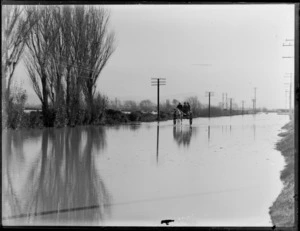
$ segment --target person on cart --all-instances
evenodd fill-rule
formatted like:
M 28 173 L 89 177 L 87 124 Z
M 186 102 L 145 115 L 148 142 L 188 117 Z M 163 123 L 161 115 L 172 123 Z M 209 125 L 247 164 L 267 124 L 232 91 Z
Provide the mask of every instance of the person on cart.
M 184 102 L 183 109 L 182 110 L 184 114 L 187 114 L 189 111 L 187 102 Z
M 183 109 L 183 107 L 181 103 L 179 102 L 177 106 L 177 110 L 178 108 L 181 112 Z
M 176 119 L 180 119 L 182 124 L 182 119 L 185 118 L 185 119 L 189 119 L 190 123 L 191 126 L 192 124 L 192 117 L 191 108 L 188 102 L 184 102 L 184 103 L 183 107 L 182 104 L 179 102 L 176 108 L 174 111 L 173 117 L 174 125 L 176 124 Z

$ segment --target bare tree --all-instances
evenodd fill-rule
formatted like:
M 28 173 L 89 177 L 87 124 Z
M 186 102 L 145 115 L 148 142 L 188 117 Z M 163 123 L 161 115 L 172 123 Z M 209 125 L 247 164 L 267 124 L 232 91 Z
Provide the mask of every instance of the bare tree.
M 3 5 L 2 8 L 2 95 L 2 99 L 6 102 L 2 102 L 4 107 L 2 113 L 6 114 L 6 104 L 9 99 L 10 95 L 10 90 L 13 76 L 16 66 L 19 62 L 24 49 L 26 40 L 31 29 L 35 22 L 35 21 L 30 19 L 32 18 L 31 12 L 26 10 L 25 7 L 16 5 Z
M 160 104 L 161 110 L 162 111 L 166 112 L 170 112 L 173 108 L 171 104 L 169 99 L 166 100 L 166 101 Z
M 51 52 L 56 41 L 57 32 L 53 32 L 54 21 L 53 16 L 53 7 L 49 6 L 35 6 L 30 9 L 32 12 L 32 20 L 36 20 L 39 19 L 37 23 L 33 25 L 32 29 L 29 33 L 29 37 L 26 42 L 27 46 L 27 53 L 25 61 L 29 76 L 32 82 L 33 88 L 35 92 L 39 98 L 42 104 L 42 108 L 44 124 L 46 127 L 50 126 L 49 122 L 49 97 L 53 97 L 54 93 L 53 92 L 53 80 L 48 68 L 51 68 Z
M 190 104 L 192 112 L 194 116 L 198 116 L 200 113 L 201 108 L 201 104 L 200 101 L 199 101 L 197 96 L 192 96 L 194 97 L 189 97 L 185 100 Z
M 71 15 L 72 19 L 71 34 L 71 59 L 73 67 L 70 84 L 70 94 L 71 98 L 70 103 L 70 120 L 72 124 L 77 123 L 79 119 L 78 114 L 79 108 L 84 106 L 82 98 L 83 94 L 83 84 L 84 79 L 88 72 L 86 66 L 87 68 L 87 60 L 88 44 L 87 39 L 86 28 L 88 23 L 85 19 L 85 6 L 77 6 L 72 8 Z
M 53 108 L 56 114 L 64 104 L 66 109 L 69 124 L 75 125 L 80 119 L 79 109 L 87 109 L 89 117 L 87 122 L 92 123 L 96 116 L 98 107 L 94 105 L 96 82 L 100 74 L 114 50 L 114 34 L 108 30 L 109 15 L 108 11 L 94 7 L 84 6 L 45 6 L 33 8 L 34 18 L 40 17 L 39 23 L 34 26 L 27 42 L 28 50 L 26 58 L 26 65 L 35 91 L 41 101 L 43 106 L 44 120 L 46 126 L 47 115 L 49 106 Z
M 76 17 L 74 16 L 75 8 L 71 6 L 56 6 L 52 12 L 54 21 L 52 29 L 51 27 L 52 34 L 58 33 L 57 34 L 56 40 L 50 51 L 50 66 L 48 69 L 50 78 L 53 83 L 51 85 L 50 98 L 54 108 L 56 111 L 63 108 L 70 123 L 70 118 L 75 116 L 71 112 L 76 112 L 78 109 L 78 101 L 76 95 L 80 95 L 80 86 L 78 86 L 80 81 L 75 63 L 75 59 L 81 58 L 81 54 L 78 50 L 81 48 L 76 39 L 81 35 L 76 33 L 76 27 L 74 26 L 73 19 L 76 21 Z M 82 17 L 80 20 L 83 21 Z
M 65 76 L 64 74 L 65 80 L 65 96 L 66 110 L 68 119 L 70 118 L 71 86 L 71 79 L 72 71 L 75 69 L 73 68 L 74 62 L 74 53 L 72 47 L 72 10 L 71 6 L 63 6 L 61 13 L 60 19 L 60 23 L 61 27 L 60 28 L 61 36 L 64 47 L 63 52 L 63 56 L 60 64 L 64 64 L 65 66 Z
M 173 99 L 172 102 L 173 107 L 176 107 L 178 105 L 179 101 L 177 99 Z
M 91 6 L 86 9 L 84 13 L 85 20 L 83 29 L 81 32 L 81 36 L 85 36 L 84 40 L 85 44 L 82 48 L 86 49 L 83 57 L 86 58 L 84 63 L 87 68 L 82 70 L 86 71 L 83 80 L 83 89 L 91 116 L 91 122 L 94 118 L 94 96 L 96 88 L 96 82 L 99 77 L 101 72 L 115 49 L 114 46 L 114 33 L 108 30 L 108 25 L 110 16 L 108 11 L 104 9 L 101 9 Z
M 61 104 L 64 98 L 63 77 L 66 68 L 63 62 L 64 57 L 66 48 L 65 49 L 65 44 L 63 39 L 63 35 L 61 22 L 63 21 L 61 13 L 60 14 L 61 8 L 56 6 L 52 11 L 53 17 L 53 25 L 49 28 L 50 32 L 50 37 L 56 40 L 52 44 L 49 49 L 50 56 L 48 69 L 50 85 L 50 97 L 52 104 L 55 109 Z
M 61 29 L 60 29 L 63 45 L 62 49 L 57 50 L 55 54 L 63 53 L 63 60 L 58 63 L 64 63 L 66 66 L 65 74 L 66 92 L 66 105 L 69 119 L 72 123 L 76 122 L 77 114 L 79 107 L 85 107 L 89 112 L 89 124 L 95 119 L 96 108 L 94 104 L 96 85 L 97 80 L 101 72 L 114 50 L 113 44 L 114 38 L 114 34 L 108 31 L 109 14 L 106 10 L 93 7 L 78 6 L 74 7 L 67 6 L 63 8 L 60 19 L 61 23 Z M 83 102 L 82 96 L 85 96 L 85 105 L 81 105 Z
M 138 109 L 137 104 L 135 101 L 131 100 L 126 100 L 123 105 L 124 105 L 124 109 L 130 111 L 136 111 Z
M 101 120 L 103 117 L 108 106 L 108 101 L 109 103 L 108 97 L 99 93 L 97 93 L 95 99 L 95 107 L 95 122 L 101 122 Z
M 153 102 L 152 102 L 148 99 L 146 100 L 142 100 L 139 104 L 140 109 L 146 112 L 151 112 L 154 108 L 155 106 Z
M 113 99 L 115 100 L 110 100 L 108 104 L 108 107 L 111 109 L 118 110 L 122 110 L 123 108 L 122 102 L 117 98 Z

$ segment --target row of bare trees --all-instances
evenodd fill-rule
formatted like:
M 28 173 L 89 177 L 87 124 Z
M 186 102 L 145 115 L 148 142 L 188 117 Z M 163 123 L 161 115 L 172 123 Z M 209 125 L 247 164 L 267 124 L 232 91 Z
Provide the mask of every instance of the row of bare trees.
M 95 96 L 96 84 L 101 72 L 105 66 L 115 49 L 114 42 L 114 32 L 109 29 L 109 23 L 110 15 L 108 10 L 95 6 L 33 6 L 23 7 L 15 21 L 25 24 L 24 29 L 18 30 L 20 35 L 25 35 L 22 40 L 22 45 L 19 49 L 18 58 L 24 49 L 24 61 L 35 92 L 41 102 L 42 106 L 43 122 L 46 127 L 52 126 L 56 123 L 62 125 L 66 124 L 73 125 L 78 124 L 80 119 L 80 111 L 84 111 L 84 116 L 87 123 L 92 124 L 99 116 L 99 105 L 95 105 L 95 100 L 98 102 L 104 102 L 100 95 Z M 7 56 L 7 52 L 2 53 L 2 71 L 7 72 L 3 65 L 3 60 L 10 63 L 12 61 Z M 14 42 L 14 47 L 17 47 L 18 42 Z M 7 18 L 11 18 L 10 14 Z
M 78 6 L 74 7 L 70 6 L 37 6 L 29 9 L 33 15 L 32 20 L 39 19 L 33 26 L 26 43 L 28 47 L 25 60 L 29 75 L 33 84 L 33 87 L 42 104 L 43 117 L 45 126 L 51 126 L 49 115 L 49 107 L 53 108 L 55 113 L 65 114 L 69 124 L 78 124 L 78 110 L 83 109 L 89 113 L 86 114 L 88 123 L 93 123 L 97 116 L 96 108 L 94 104 L 94 98 L 96 87 L 96 82 L 99 77 L 101 72 L 114 50 L 114 33 L 110 31 L 108 27 L 109 17 L 109 11 L 92 6 Z

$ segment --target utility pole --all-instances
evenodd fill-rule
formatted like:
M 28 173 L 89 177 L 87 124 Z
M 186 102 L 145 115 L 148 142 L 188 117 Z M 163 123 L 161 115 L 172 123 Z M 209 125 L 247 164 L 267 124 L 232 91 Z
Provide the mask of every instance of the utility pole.
M 242 115 L 244 115 L 244 100 L 242 100 Z
M 232 98 L 230 98 L 230 117 L 232 114 Z
M 206 96 L 210 97 L 209 98 L 209 102 L 208 115 L 209 119 L 211 115 L 210 110 L 210 103 L 211 105 L 210 100 L 211 96 L 215 95 L 213 94 L 215 93 L 208 91 L 210 92 L 206 92 Z
M 157 120 L 159 123 L 159 119 L 160 113 L 159 106 L 160 90 L 160 86 L 166 85 L 166 81 L 165 83 L 166 79 L 164 78 L 151 78 L 151 86 L 157 86 Z
M 288 107 L 287 106 L 288 102 L 287 104 L 288 101 L 287 98 L 288 100 L 288 95 L 289 91 L 287 89 L 285 92 L 285 109 L 287 110 Z
M 257 101 L 256 96 L 256 89 L 257 89 L 255 86 L 254 90 L 254 94 L 255 92 L 254 97 L 255 100 L 254 103 L 255 106 L 254 111 L 255 109 L 254 113 L 256 114 L 257 103 L 256 105 Z
M 256 114 L 256 86 L 254 89 L 254 99 L 252 99 L 253 103 L 253 114 Z
M 228 108 L 228 103 L 227 92 L 226 95 L 226 111 Z
M 293 73 L 289 73 L 291 74 L 290 79 L 290 93 L 289 112 L 289 116 L 291 120 L 292 118 L 292 114 L 291 103 L 292 85 L 291 87 L 292 80 L 291 82 L 292 74 Z M 292 44 L 295 42 L 294 39 L 285 39 L 285 42 L 289 42 L 287 43 L 283 43 L 283 47 L 294 47 L 295 45 L 295 44 Z M 284 56 L 281 58 L 288 59 L 294 59 L 294 63 L 295 61 L 294 56 Z M 294 53 L 297 57 L 297 48 L 294 52 Z M 299 43 L 296 43 L 296 45 L 299 48 Z M 298 18 L 299 20 L 299 17 Z M 299 24 L 298 25 L 299 27 Z
M 290 76 L 285 76 L 285 78 L 290 78 L 289 83 L 285 83 L 288 84 L 289 84 L 289 112 L 291 118 L 292 112 L 292 102 L 291 104 L 292 100 L 292 77 L 293 73 L 286 73 Z
M 222 110 L 224 110 L 224 93 L 222 93 Z
M 158 165 L 159 150 L 159 126 L 157 126 L 157 137 L 156 152 L 156 159 Z

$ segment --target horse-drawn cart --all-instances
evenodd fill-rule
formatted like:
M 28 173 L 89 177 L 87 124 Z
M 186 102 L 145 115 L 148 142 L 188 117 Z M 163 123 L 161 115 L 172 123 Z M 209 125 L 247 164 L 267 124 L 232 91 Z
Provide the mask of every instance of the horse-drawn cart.
M 173 124 L 175 125 L 180 121 L 181 125 L 182 124 L 182 120 L 184 119 L 188 119 L 191 126 L 192 124 L 192 120 L 193 118 L 191 110 L 187 111 L 185 111 L 185 112 L 177 108 L 175 108 L 173 114 Z

